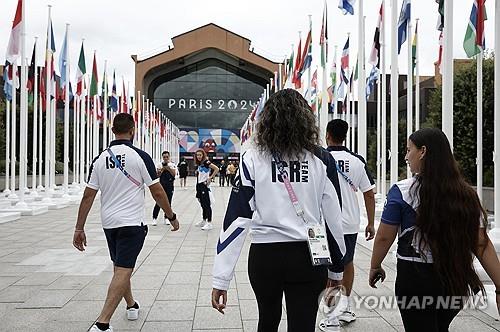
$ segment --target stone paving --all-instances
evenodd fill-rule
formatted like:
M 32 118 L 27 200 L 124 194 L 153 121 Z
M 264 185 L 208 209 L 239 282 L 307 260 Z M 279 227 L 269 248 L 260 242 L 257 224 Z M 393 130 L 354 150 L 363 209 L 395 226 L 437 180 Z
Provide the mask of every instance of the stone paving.
M 99 206 L 97 201 L 89 216 L 86 228 L 88 247 L 85 253 L 80 253 L 72 247 L 72 236 L 78 207 L 74 206 L 33 217 L 23 217 L 19 220 L 0 224 L 0 331 L 87 331 L 97 317 L 105 299 L 107 287 L 112 275 L 112 269 L 104 236 L 100 225 Z M 237 266 L 235 278 L 231 284 L 228 296 L 228 307 L 225 315 L 218 314 L 210 305 L 211 271 L 218 236 L 230 189 L 213 186 L 217 202 L 214 209 L 214 230 L 205 233 L 193 224 L 200 220 L 201 210 L 194 196 L 193 178 L 186 189 L 176 188 L 173 200 L 173 206 L 181 222 L 181 230 L 172 233 L 166 225 L 150 226 L 146 242 L 137 264 L 132 280 L 133 293 L 142 306 L 139 320 L 130 322 L 125 318 L 124 302 L 120 305 L 111 322 L 116 331 L 222 331 L 227 332 L 246 331 L 256 331 L 258 314 L 256 302 L 247 275 L 248 238 Z M 356 275 L 354 290 L 356 296 L 381 295 L 393 295 L 395 275 L 395 259 L 389 259 L 387 265 L 388 279 L 375 291 L 367 285 L 367 275 L 371 251 L 370 245 L 361 240 L 357 247 L 355 259 Z M 372 309 L 365 306 L 356 310 L 358 319 L 342 330 L 348 331 L 404 331 L 398 309 Z M 461 313 L 453 322 L 451 331 L 500 331 L 500 322 L 480 310 L 468 310 Z M 149 224 L 153 201 L 147 193 L 146 218 Z M 286 315 L 284 307 L 280 331 L 286 331 Z

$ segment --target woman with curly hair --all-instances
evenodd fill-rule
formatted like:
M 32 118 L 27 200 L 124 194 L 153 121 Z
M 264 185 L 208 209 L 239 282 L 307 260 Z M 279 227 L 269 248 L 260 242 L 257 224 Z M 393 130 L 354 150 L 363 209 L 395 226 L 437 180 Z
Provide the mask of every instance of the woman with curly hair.
M 374 245 L 369 276 L 369 283 L 373 288 L 378 279 L 385 280 L 385 270 L 380 266 L 398 234 L 397 261 L 397 272 L 395 292 L 405 331 L 448 331 L 449 325 L 458 313 L 469 296 L 485 290 L 483 285 L 473 266 L 474 257 L 476 257 L 496 286 L 496 300 L 498 306 L 500 286 L 500 264 L 493 246 L 486 233 L 487 216 L 475 191 L 465 180 L 452 153 L 447 137 L 440 129 L 425 128 L 415 132 L 408 138 L 406 158 L 414 177 L 396 183 L 389 191 Z
M 316 118 L 306 101 L 297 91 L 286 89 L 272 95 L 266 103 L 257 125 L 255 147 L 248 150 L 243 154 L 230 198 L 217 247 L 217 254 L 214 261 L 213 274 L 212 306 L 222 313 L 226 307 L 228 288 L 233 277 L 236 264 L 245 241 L 246 234 L 250 232 L 252 237 L 248 262 L 249 279 L 257 300 L 259 315 L 258 332 L 277 331 L 281 319 L 283 293 L 286 301 L 288 332 L 314 332 L 319 297 L 330 277 L 330 285 L 339 284 L 343 273 L 342 259 L 345 249 L 341 221 L 340 195 L 339 182 L 334 159 L 327 151 L 319 146 Z M 324 259 L 320 259 L 310 241 L 324 241 Z M 315 238 L 309 239 L 310 229 L 314 231 Z

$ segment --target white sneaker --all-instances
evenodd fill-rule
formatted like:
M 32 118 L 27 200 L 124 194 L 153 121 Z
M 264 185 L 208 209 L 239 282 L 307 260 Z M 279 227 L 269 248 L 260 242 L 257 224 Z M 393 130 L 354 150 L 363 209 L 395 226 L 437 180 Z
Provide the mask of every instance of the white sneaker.
M 157 224 L 157 219 L 153 219 L 152 222 L 152 226 L 156 226 Z
M 103 332 L 103 331 L 99 329 L 97 326 L 97 325 L 94 324 L 89 331 L 90 332 Z M 113 329 L 110 325 L 109 327 L 106 331 L 105 329 L 104 332 L 108 332 L 113 332 Z
M 170 220 L 169 222 L 168 218 L 164 217 L 164 221 L 165 225 L 171 225 Z
M 213 228 L 213 226 L 211 222 L 208 222 L 200 229 L 205 230 L 212 230 Z
M 137 320 L 139 317 L 140 304 L 136 301 L 136 302 L 139 307 L 138 309 L 134 308 L 131 308 L 126 310 L 127 318 L 129 320 L 134 321 L 132 320 Z
M 352 322 L 356 320 L 356 315 L 348 308 L 339 315 L 338 316 L 338 320 L 341 321 L 348 323 Z
M 195 224 L 196 227 L 204 227 L 207 223 L 207 221 L 205 220 L 203 220 Z
M 340 331 L 340 327 L 341 327 L 339 320 L 335 317 L 330 317 L 328 318 L 322 319 L 318 325 L 320 330 L 326 332 L 333 332 Z

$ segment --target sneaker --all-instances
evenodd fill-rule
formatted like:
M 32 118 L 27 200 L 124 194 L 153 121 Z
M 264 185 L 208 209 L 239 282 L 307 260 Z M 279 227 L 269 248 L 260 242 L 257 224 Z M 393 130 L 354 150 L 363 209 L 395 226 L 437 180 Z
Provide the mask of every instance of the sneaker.
M 213 226 L 211 222 L 208 222 L 200 229 L 205 230 L 209 230 L 213 229 Z
M 170 220 L 169 222 L 168 218 L 164 217 L 164 224 L 167 225 L 171 225 Z
M 108 326 L 110 327 L 108 329 L 103 331 L 104 330 L 100 330 L 97 326 L 97 325 L 94 324 L 89 331 L 90 332 L 113 332 L 113 330 L 112 326 Z
M 328 318 L 322 319 L 318 325 L 320 330 L 326 332 L 331 332 L 340 331 L 340 327 L 341 327 L 339 320 L 335 317 L 330 317 Z
M 139 308 L 131 308 L 126 310 L 127 318 L 129 320 L 134 321 L 132 320 L 137 320 L 139 316 Z M 140 307 L 139 303 L 136 300 L 136 304 Z
M 206 220 L 203 220 L 195 224 L 196 227 L 203 227 L 205 226 L 207 222 Z
M 344 311 L 339 315 L 337 316 L 339 321 L 342 321 L 348 323 L 352 322 L 356 320 L 356 316 L 349 308 Z
M 157 219 L 153 219 L 152 222 L 152 226 L 156 226 L 157 224 Z

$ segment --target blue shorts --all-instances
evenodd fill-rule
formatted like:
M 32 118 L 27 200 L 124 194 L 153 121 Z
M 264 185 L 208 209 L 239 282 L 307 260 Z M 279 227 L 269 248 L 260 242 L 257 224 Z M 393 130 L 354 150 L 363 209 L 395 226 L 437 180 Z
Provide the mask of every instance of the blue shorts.
M 111 259 L 116 267 L 134 268 L 139 254 L 142 249 L 148 230 L 147 225 L 142 225 L 140 226 L 127 226 L 110 229 L 104 229 L 105 234 L 107 241 Z
M 346 252 L 343 261 L 344 266 L 345 266 L 352 262 L 354 257 L 354 255 L 357 239 L 357 233 L 353 233 L 355 234 L 344 234 L 344 239 L 346 248 Z

